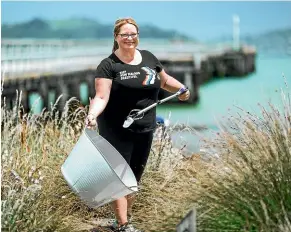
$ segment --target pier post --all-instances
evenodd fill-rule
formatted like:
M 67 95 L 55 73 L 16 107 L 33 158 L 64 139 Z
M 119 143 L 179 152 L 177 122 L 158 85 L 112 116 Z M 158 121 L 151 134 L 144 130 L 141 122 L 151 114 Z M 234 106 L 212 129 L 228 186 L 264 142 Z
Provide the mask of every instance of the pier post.
M 28 112 L 30 111 L 29 102 L 29 92 L 27 90 L 23 90 L 22 93 L 22 104 L 24 112 Z
M 18 100 L 21 100 L 22 107 L 24 111 L 24 112 L 28 112 L 29 110 L 29 92 L 27 90 L 25 81 L 21 80 L 19 82 L 19 94 L 21 91 L 21 99 Z
M 195 72 L 185 72 L 184 75 L 184 83 L 188 88 L 191 94 L 190 99 L 187 101 L 191 103 L 196 103 L 198 101 L 199 97 L 199 92 L 198 94 L 199 88 L 199 86 L 197 80 L 195 79 L 199 77 L 195 75 Z
M 44 77 L 41 82 L 40 80 L 40 91 L 39 93 L 42 99 L 43 103 L 43 108 L 49 109 L 49 89 L 47 83 L 47 82 Z
M 17 97 L 13 94 L 5 94 L 3 97 L 3 101 L 5 97 L 6 110 L 7 109 L 8 109 L 12 110 L 14 105 L 15 97 Z
M 61 94 L 62 96 L 59 101 L 57 105 L 58 110 L 62 112 L 66 103 L 68 99 L 68 88 L 63 79 L 63 75 L 58 82 L 56 90 L 56 99 L 58 99 Z
M 194 85 L 193 80 L 192 72 L 185 72 L 184 75 L 184 83 L 188 88 L 191 93 L 192 93 L 194 89 Z
M 197 103 L 199 100 L 199 89 L 201 76 L 202 60 L 202 54 L 200 53 L 194 53 L 193 56 L 193 64 L 194 70 L 192 73 L 192 78 L 191 76 L 192 82 L 192 86 L 193 86 L 192 90 L 191 94 L 192 93 L 191 99 L 188 101 L 192 103 Z
M 94 98 L 95 94 L 95 78 L 93 74 L 89 73 L 86 76 L 86 81 L 88 88 L 88 94 L 90 98 Z
M 68 82 L 68 98 L 74 97 L 78 100 L 80 101 L 81 97 L 80 90 L 80 84 L 78 80 L 73 80 L 72 82 L 71 80 L 69 84 Z

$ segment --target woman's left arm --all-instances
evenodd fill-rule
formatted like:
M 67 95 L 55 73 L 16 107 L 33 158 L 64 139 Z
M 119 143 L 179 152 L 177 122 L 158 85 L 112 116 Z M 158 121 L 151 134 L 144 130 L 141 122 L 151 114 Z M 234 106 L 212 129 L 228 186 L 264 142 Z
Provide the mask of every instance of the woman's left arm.
M 184 85 L 173 77 L 169 75 L 162 69 L 162 71 L 158 73 L 159 76 L 161 80 L 161 88 L 169 92 L 174 93 L 178 91 L 183 87 L 185 87 Z M 190 92 L 188 89 L 186 92 L 178 96 L 179 100 L 184 101 L 188 100 L 190 96 Z

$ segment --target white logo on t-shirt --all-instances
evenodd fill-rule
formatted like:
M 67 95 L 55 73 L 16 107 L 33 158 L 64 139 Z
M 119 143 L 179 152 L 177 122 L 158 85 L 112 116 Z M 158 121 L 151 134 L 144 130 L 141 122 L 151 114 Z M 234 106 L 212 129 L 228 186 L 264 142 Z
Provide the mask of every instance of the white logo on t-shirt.
M 140 75 L 140 72 L 128 72 L 127 74 L 127 71 L 122 71 L 120 72 L 119 72 L 121 80 L 131 79 L 138 78 L 138 75 Z

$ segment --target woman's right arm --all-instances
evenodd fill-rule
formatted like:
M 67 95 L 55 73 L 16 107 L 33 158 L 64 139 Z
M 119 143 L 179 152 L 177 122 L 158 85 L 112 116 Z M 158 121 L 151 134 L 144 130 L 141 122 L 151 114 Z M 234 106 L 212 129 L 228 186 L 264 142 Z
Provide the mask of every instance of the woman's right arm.
M 96 92 L 95 96 L 90 102 L 89 110 L 88 115 L 86 121 L 87 127 L 91 127 L 96 125 L 96 118 L 102 113 L 106 106 L 109 100 L 110 92 L 111 92 L 112 80 L 107 78 L 95 78 L 95 86 Z

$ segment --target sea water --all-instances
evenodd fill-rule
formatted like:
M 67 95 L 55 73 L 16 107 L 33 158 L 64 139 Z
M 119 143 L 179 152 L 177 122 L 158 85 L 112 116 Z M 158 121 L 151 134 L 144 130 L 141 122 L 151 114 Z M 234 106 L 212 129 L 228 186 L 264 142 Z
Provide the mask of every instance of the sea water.
M 199 90 L 200 100 L 197 105 L 174 105 L 170 106 L 164 105 L 160 105 L 157 111 L 159 116 L 167 117 L 170 115 L 171 124 L 177 124 L 182 123 L 191 126 L 201 126 L 209 129 L 200 132 L 206 136 L 212 136 L 212 130 L 218 130 L 218 123 L 222 123 L 226 120 L 228 115 L 234 115 L 242 109 L 247 111 L 260 117 L 261 110 L 257 103 L 267 107 L 269 102 L 279 108 L 282 106 L 281 89 L 286 93 L 290 92 L 291 84 L 291 57 L 271 57 L 262 55 L 258 55 L 256 59 L 256 72 L 244 77 L 231 77 L 216 79 L 208 83 L 201 86 Z M 185 144 L 187 150 L 194 153 L 199 151 L 200 142 L 199 137 L 192 133 L 182 132 L 177 132 L 172 135 L 176 146 L 183 147 Z M 290 84 L 287 88 L 285 82 Z

